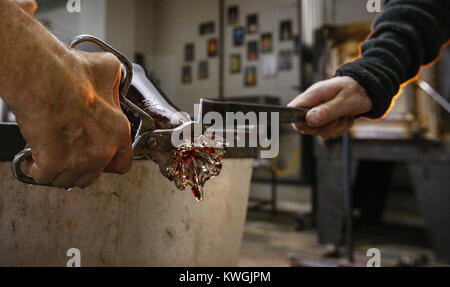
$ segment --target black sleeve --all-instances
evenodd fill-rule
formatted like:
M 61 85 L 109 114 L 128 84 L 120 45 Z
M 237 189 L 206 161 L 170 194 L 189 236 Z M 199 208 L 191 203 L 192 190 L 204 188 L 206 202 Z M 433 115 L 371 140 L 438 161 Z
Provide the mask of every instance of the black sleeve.
M 373 103 L 373 109 L 363 116 L 371 118 L 379 118 L 387 111 L 394 96 L 398 93 L 401 84 L 414 77 L 422 66 L 430 63 L 439 56 L 441 47 L 450 39 L 450 0 L 392 0 L 386 2 L 384 12 L 374 21 L 372 33 L 368 40 L 361 45 L 361 57 L 354 61 L 343 65 L 336 72 L 336 76 L 350 76 L 361 84 L 366 90 Z

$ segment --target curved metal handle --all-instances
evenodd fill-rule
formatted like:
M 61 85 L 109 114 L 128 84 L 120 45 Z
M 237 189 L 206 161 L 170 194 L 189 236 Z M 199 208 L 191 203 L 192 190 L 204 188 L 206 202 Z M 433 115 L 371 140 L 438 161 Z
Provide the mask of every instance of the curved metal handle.
M 125 69 L 126 73 L 124 78 L 122 87 L 119 93 L 121 103 L 133 112 L 138 113 L 140 118 L 148 118 L 149 116 L 142 110 L 132 102 L 126 98 L 127 94 L 132 82 L 133 74 L 133 67 L 132 63 L 128 59 L 128 58 L 111 46 L 99 39 L 93 36 L 89 35 L 79 35 L 69 41 L 68 45 L 72 48 L 77 48 L 81 44 L 91 44 L 95 46 L 103 51 L 111 53 L 117 57 Z
M 45 184 L 40 184 L 36 183 L 34 179 L 31 177 L 25 174 L 22 169 L 22 164 L 23 162 L 28 160 L 32 161 L 32 153 L 31 148 L 25 148 L 25 149 L 18 153 L 14 158 L 12 164 L 12 174 L 20 181 L 27 184 L 32 185 L 36 185 L 52 187 L 54 186 Z M 66 191 L 70 191 L 73 187 L 65 187 Z
M 104 51 L 109 52 L 116 56 L 122 64 L 126 72 L 123 85 L 120 91 L 119 90 L 120 101 L 125 107 L 136 114 L 141 120 L 137 131 L 137 135 L 133 142 L 133 149 L 138 145 L 144 133 L 149 130 L 154 130 L 155 128 L 154 120 L 144 111 L 127 98 L 126 97 L 132 82 L 133 74 L 133 65 L 128 59 L 128 58 L 111 46 L 97 38 L 93 36 L 89 35 L 79 35 L 68 42 L 69 47 L 74 48 L 78 47 L 81 44 L 91 44 Z M 135 152 L 135 158 L 139 158 L 143 157 L 137 151 L 137 156 Z
M 22 182 L 28 184 L 36 185 L 37 184 L 32 177 L 27 176 L 23 171 L 22 172 L 21 166 L 23 162 L 30 159 L 32 155 L 31 148 L 26 148 L 17 154 L 14 158 L 12 164 L 12 172 L 15 177 Z

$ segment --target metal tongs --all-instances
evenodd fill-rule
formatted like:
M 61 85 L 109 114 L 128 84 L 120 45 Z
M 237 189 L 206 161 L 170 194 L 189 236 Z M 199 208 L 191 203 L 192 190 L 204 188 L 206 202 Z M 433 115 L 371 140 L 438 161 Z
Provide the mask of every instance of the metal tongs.
M 120 61 L 123 67 L 124 74 L 119 94 L 121 105 L 139 117 L 140 123 L 132 144 L 134 159 L 139 159 L 146 158 L 151 159 L 158 164 L 163 175 L 168 178 L 167 170 L 174 152 L 173 138 L 179 136 L 183 131 L 187 130 L 192 133 L 200 131 L 204 132 L 209 126 L 203 124 L 198 122 L 189 121 L 174 129 L 162 130 L 156 130 L 154 119 L 127 98 L 128 91 L 132 82 L 133 74 L 133 65 L 125 56 L 109 45 L 98 39 L 92 36 L 86 35 L 80 35 L 73 39 L 69 43 L 69 47 L 76 48 L 81 44 L 91 44 L 106 52 L 114 54 Z M 201 99 L 200 104 L 199 116 L 202 117 L 207 113 L 212 111 L 220 114 L 225 118 L 226 112 L 256 112 L 254 113 L 265 112 L 269 113 L 274 112 L 279 113 L 279 124 L 286 124 L 304 121 L 307 113 L 309 109 L 298 109 L 281 106 L 239 103 L 240 102 L 223 102 L 205 99 Z M 22 170 L 22 165 L 25 161 L 32 160 L 32 152 L 30 148 L 26 148 L 16 155 L 12 163 L 12 173 L 18 180 L 24 183 L 34 185 L 38 185 L 33 178 L 25 174 Z M 233 147 L 230 149 L 237 149 L 240 157 L 247 155 L 253 155 L 250 148 L 240 147 Z M 249 133 L 247 128 L 243 133 Z M 70 190 L 72 186 L 65 189 Z

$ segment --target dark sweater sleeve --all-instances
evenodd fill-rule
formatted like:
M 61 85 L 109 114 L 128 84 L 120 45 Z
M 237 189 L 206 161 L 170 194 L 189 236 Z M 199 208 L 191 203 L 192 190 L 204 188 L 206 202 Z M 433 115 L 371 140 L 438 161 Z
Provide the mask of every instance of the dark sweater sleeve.
M 442 45 L 448 41 L 450 36 L 450 0 L 392 0 L 386 2 L 383 13 L 374 21 L 372 34 L 361 46 L 361 57 L 340 67 L 336 72 L 336 76 L 350 76 L 358 82 L 365 88 L 373 103 L 373 109 L 363 116 L 371 118 L 379 118 L 387 111 L 394 96 L 398 93 L 401 84 L 414 77 L 418 72 L 421 66 L 428 64 L 438 57 Z

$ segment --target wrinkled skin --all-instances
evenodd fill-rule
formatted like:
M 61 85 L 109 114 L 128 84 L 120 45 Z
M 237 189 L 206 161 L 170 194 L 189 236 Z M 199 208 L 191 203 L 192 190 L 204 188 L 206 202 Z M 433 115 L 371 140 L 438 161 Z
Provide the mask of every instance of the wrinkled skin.
M 372 103 L 365 90 L 358 82 L 349 77 L 336 77 L 328 80 L 319 82 L 310 87 L 307 91 L 296 97 L 288 106 L 303 108 L 312 108 L 308 113 L 306 117 L 306 123 L 298 123 L 294 124 L 294 128 L 300 132 L 307 135 L 315 135 L 328 139 L 338 137 L 350 129 L 354 122 L 355 117 L 368 112 L 372 109 Z
M 116 57 L 108 53 L 83 53 L 65 47 L 31 16 L 37 7 L 34 1 L 23 1 L 0 0 L 0 84 L 1 88 L 0 95 L 15 115 L 23 136 L 32 150 L 34 163 L 29 168 L 28 173 L 40 184 L 52 184 L 58 187 L 76 186 L 84 188 L 90 185 L 104 172 L 109 172 L 123 174 L 130 170 L 132 162 L 132 154 L 129 122 L 121 110 L 118 95 L 118 89 L 120 81 L 120 63 Z

